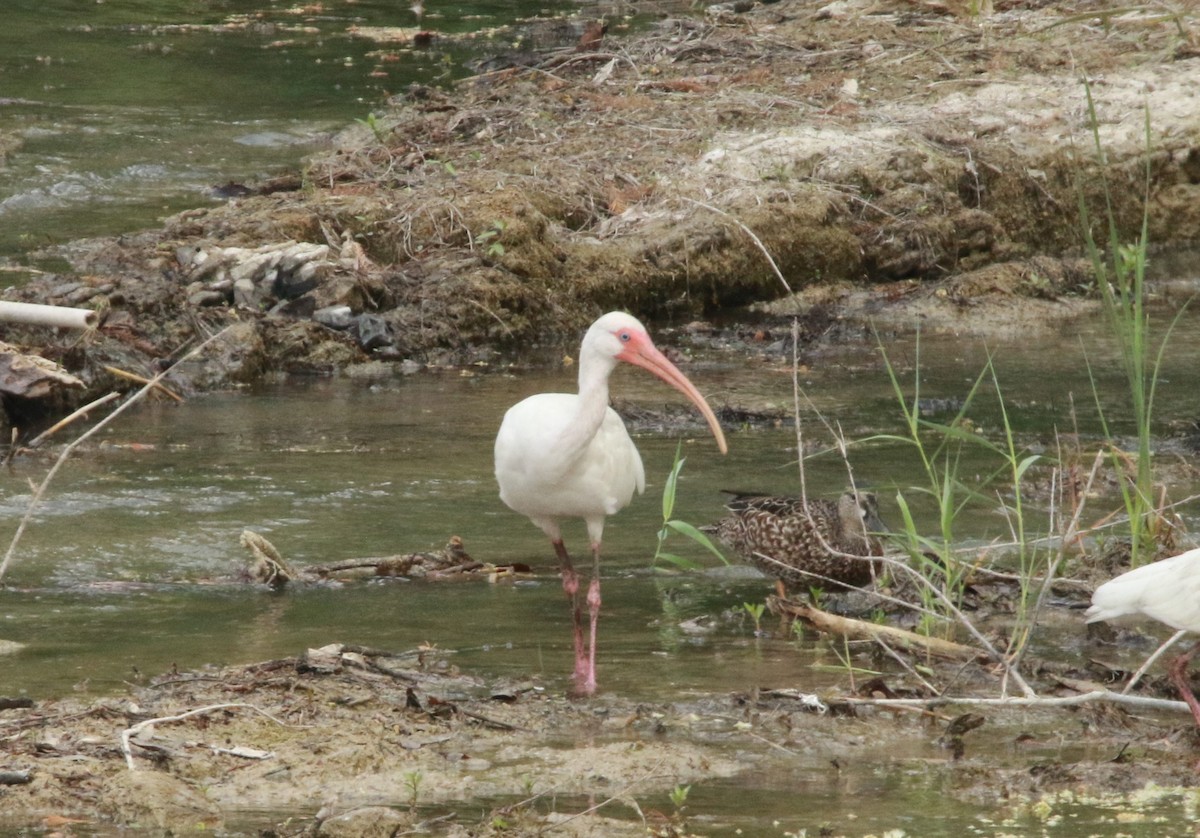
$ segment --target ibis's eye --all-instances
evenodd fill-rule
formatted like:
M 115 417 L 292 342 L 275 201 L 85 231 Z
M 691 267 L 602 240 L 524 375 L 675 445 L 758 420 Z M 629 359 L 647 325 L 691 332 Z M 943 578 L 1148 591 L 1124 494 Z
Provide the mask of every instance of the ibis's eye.
M 627 331 L 623 331 L 619 333 L 619 339 L 623 342 L 629 342 L 631 339 L 631 334 Z

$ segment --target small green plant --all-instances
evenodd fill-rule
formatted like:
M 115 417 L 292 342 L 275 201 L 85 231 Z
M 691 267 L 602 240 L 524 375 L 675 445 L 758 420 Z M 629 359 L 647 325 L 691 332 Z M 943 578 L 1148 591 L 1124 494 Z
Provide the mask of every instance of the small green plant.
M 409 804 L 411 808 L 415 809 L 418 803 L 420 786 L 423 779 L 423 773 L 418 770 L 413 770 L 405 773 L 403 776 L 404 785 L 409 789 L 410 797 Z
M 1060 550 L 1048 548 L 1030 532 L 1023 487 L 1028 470 L 1043 458 L 1018 445 L 994 360 L 990 355 L 955 416 L 947 423 L 939 423 L 920 415 L 920 343 L 918 338 L 916 371 L 913 378 L 911 403 L 905 395 L 899 379 L 884 352 L 884 361 L 905 422 L 907 435 L 884 437 L 905 442 L 916 452 L 922 465 L 924 483 L 912 491 L 932 497 L 937 507 L 939 533 L 935 537 L 921 535 L 904 493 L 896 493 L 904 527 L 895 540 L 910 556 L 910 567 L 921 576 L 921 616 L 917 629 L 925 634 L 946 633 L 953 624 L 963 625 L 988 652 L 1023 684 L 1015 669 L 1036 622 L 1038 608 L 1059 561 Z M 955 521 L 968 503 L 985 501 L 993 507 L 998 499 L 1008 522 L 1020 591 L 1011 637 L 1004 655 L 970 624 L 959 608 L 967 577 L 975 568 L 958 554 Z M 1003 439 L 999 443 L 989 439 L 978 424 L 970 420 L 966 413 L 985 390 L 994 397 Z M 969 483 L 960 475 L 968 446 L 990 464 Z
M 938 516 L 938 536 L 921 535 L 904 493 L 898 493 L 896 498 L 904 526 L 898 537 L 898 544 L 909 553 L 913 565 L 927 582 L 921 589 L 923 617 L 918 629 L 930 634 L 938 620 L 936 615 L 945 613 L 945 604 L 955 605 L 960 602 L 965 579 L 970 568 L 959 559 L 955 551 L 955 521 L 966 504 L 975 494 L 959 476 L 959 466 L 967 443 L 978 443 L 994 448 L 981 436 L 966 415 L 985 379 L 986 370 L 976 379 L 955 416 L 947 424 L 937 423 L 923 417 L 921 411 L 920 340 L 918 335 L 911 398 L 906 395 L 898 373 L 892 365 L 881 340 L 877 337 L 887 373 L 901 412 L 905 435 L 884 435 L 880 438 L 906 444 L 918 455 L 923 480 L 913 491 L 929 496 L 935 503 Z
M 662 500 L 663 523 L 657 534 L 657 545 L 651 565 L 657 567 L 660 561 L 674 565 L 679 568 L 693 570 L 700 566 L 690 559 L 665 551 L 664 546 L 667 538 L 673 532 L 687 537 L 720 559 L 722 563 L 728 564 L 728 561 L 707 535 L 691 524 L 673 517 L 679 477 L 686 459 L 681 457 L 681 442 L 677 447 L 673 466 L 664 484 Z
M 820 609 L 824 609 L 824 602 L 826 598 L 826 592 L 822 587 L 816 586 L 810 586 L 808 591 L 811 604 L 816 608 Z
M 670 799 L 677 813 L 681 813 L 686 803 L 691 787 L 690 785 L 675 785 L 669 794 Z
M 794 640 L 798 642 L 803 641 L 805 637 L 805 629 L 803 623 L 799 620 L 793 620 L 791 623 L 791 631 L 794 636 Z
M 386 131 L 374 112 L 370 112 L 365 119 L 356 119 L 357 122 L 370 129 L 375 138 L 379 143 L 384 144 L 387 137 L 387 131 Z
M 498 219 L 493 221 L 488 228 L 476 236 L 476 242 L 482 245 L 487 245 L 486 254 L 491 258 L 501 258 L 505 253 L 504 245 L 499 240 L 508 225 L 502 220 Z
M 754 623 L 754 632 L 756 636 L 761 634 L 761 620 L 765 607 L 763 603 L 754 603 L 744 602 L 743 607 L 751 617 Z
M 841 641 L 841 649 L 833 641 L 828 645 L 839 663 L 839 667 L 830 667 L 820 666 L 816 668 L 825 668 L 844 672 L 850 680 L 850 692 L 857 691 L 856 682 L 856 676 L 863 676 L 876 677 L 883 674 L 879 671 L 861 668 L 854 665 L 849 638 L 842 636 Z

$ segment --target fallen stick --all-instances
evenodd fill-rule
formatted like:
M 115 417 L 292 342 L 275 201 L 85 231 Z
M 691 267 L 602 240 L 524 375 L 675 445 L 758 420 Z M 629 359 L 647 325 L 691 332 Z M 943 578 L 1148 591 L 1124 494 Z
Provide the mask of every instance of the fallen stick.
M 837 616 L 813 607 L 770 596 L 767 603 L 772 610 L 801 620 L 819 631 L 854 639 L 884 641 L 912 652 L 921 652 L 948 659 L 968 661 L 990 659 L 984 651 L 973 647 L 915 633 L 903 629 Z
M 941 696 L 925 699 L 882 699 L 850 697 L 839 700 L 848 704 L 887 707 L 922 707 L 929 708 L 948 705 L 1007 707 L 1072 707 L 1101 701 L 1139 708 L 1176 711 L 1190 713 L 1188 705 L 1182 701 L 1130 695 L 1104 690 L 1095 690 L 1074 696 L 1021 696 L 990 698 L 954 697 Z
M 29 442 L 25 447 L 31 449 L 36 447 L 53 434 L 82 417 L 86 417 L 89 412 L 121 396 L 116 392 L 111 392 L 81 407 L 57 422 Z
M 20 323 L 60 328 L 86 329 L 97 327 L 100 317 L 96 311 L 89 309 L 73 308 L 40 304 L 0 301 L 0 321 Z
M 103 369 L 117 377 L 126 379 L 142 385 L 147 385 L 151 383 L 150 379 L 122 369 L 108 365 L 104 365 Z M 185 399 L 164 385 L 160 382 L 155 382 L 155 388 L 174 400 L 178 403 L 182 403 Z
M 181 721 L 186 719 L 216 711 L 238 709 L 249 709 L 284 727 L 294 727 L 286 722 L 279 719 L 255 705 L 246 703 L 224 703 L 196 708 L 176 715 L 154 718 L 144 720 L 122 731 L 120 738 L 121 749 L 130 770 L 136 770 L 132 748 L 134 736 L 148 727 L 152 728 L 159 724 Z

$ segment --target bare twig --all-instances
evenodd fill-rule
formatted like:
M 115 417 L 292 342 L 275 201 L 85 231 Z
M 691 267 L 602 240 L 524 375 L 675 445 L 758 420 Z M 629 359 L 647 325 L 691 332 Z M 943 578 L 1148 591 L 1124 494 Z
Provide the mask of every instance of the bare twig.
M 1017 697 L 1013 696 L 994 698 L 950 697 L 943 696 L 924 699 L 874 699 L 851 697 L 841 699 L 848 704 L 904 707 L 934 707 L 947 705 L 1047 708 L 1078 706 L 1098 702 L 1106 702 L 1139 708 L 1191 713 L 1188 705 L 1182 701 L 1127 695 L 1106 690 L 1095 690 L 1075 696 L 1051 697 L 1032 695 Z
M 683 199 L 695 205 L 709 210 L 728 219 L 738 226 L 754 243 L 763 254 L 777 277 L 788 293 L 792 294 L 793 292 L 768 249 L 758 236 L 748 227 L 733 215 L 712 205 L 686 197 Z
M 916 669 L 906 658 L 890 647 L 882 636 L 875 636 L 875 642 L 912 677 L 918 681 L 931 693 L 937 693 L 942 692 L 920 674 Z
M 121 749 L 130 770 L 136 770 L 132 749 L 132 738 L 144 729 L 159 724 L 180 721 L 192 717 L 220 710 L 235 709 L 248 709 L 256 712 L 273 722 L 285 727 L 292 726 L 254 705 L 246 703 L 224 703 L 196 708 L 176 715 L 149 719 L 144 720 L 122 731 L 120 737 Z
M 1122 695 L 1128 694 L 1133 687 L 1137 684 L 1145 673 L 1153 664 L 1159 658 L 1172 646 L 1188 633 L 1186 630 L 1180 630 L 1158 647 L 1143 663 L 1134 673 L 1121 691 Z

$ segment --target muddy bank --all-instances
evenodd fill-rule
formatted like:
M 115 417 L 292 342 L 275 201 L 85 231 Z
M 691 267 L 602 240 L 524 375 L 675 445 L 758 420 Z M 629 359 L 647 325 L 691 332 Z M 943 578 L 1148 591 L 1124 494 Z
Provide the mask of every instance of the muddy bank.
M 333 374 L 372 360 L 406 372 L 428 365 L 505 362 L 506 348 L 533 341 L 573 344 L 582 326 L 602 310 L 622 306 L 648 319 L 686 321 L 830 284 L 866 295 L 859 312 L 886 320 L 895 303 L 949 282 L 918 315 L 960 328 L 988 328 L 971 304 L 991 296 L 1055 319 L 1072 314 L 1090 290 L 1090 270 L 1079 262 L 1079 192 L 1101 216 L 1105 181 L 1121 228 L 1138 230 L 1146 175 L 1145 113 L 1151 120 L 1149 233 L 1158 246 L 1187 244 L 1200 228 L 1200 95 L 1191 82 L 1199 62 L 1193 20 L 1133 11 L 1118 14 L 1090 4 L 1000 2 L 989 15 L 946 4 L 783 1 L 739 13 L 715 10 L 698 19 L 666 19 L 639 37 L 587 41 L 556 54 L 499 58 L 490 71 L 443 90 L 413 87 L 379 108 L 371 124 L 351 127 L 297 176 L 260 184 L 221 207 L 183 212 L 154 231 L 62 248 L 77 273 L 43 277 L 6 297 L 90 307 L 104 313 L 104 325 L 81 341 L 12 329 L 7 337 L 58 363 L 84 383 L 66 402 L 129 386 L 106 367 L 147 375 L 173 360 L 200 334 L 237 323 L 218 349 L 171 375 L 182 391 L 250 383 L 273 374 Z M 1092 146 L 1083 76 L 1090 78 L 1106 159 L 1101 167 Z M 901 306 L 891 324 L 901 329 L 917 316 Z M 804 297 L 777 312 L 806 308 Z
M 567 702 L 555 684 L 489 682 L 454 668 L 453 656 L 430 648 L 398 653 L 335 644 L 290 658 L 231 668 L 166 673 L 111 699 L 7 703 L 0 709 L 0 752 L 3 756 L 0 828 L 171 833 L 203 829 L 217 832 L 365 836 L 411 830 L 448 835 L 560 834 L 672 836 L 733 829 L 743 816 L 706 812 L 703 804 L 672 802 L 671 794 L 688 785 L 759 774 L 765 787 L 791 794 L 789 777 L 826 775 L 833 788 L 859 788 L 882 769 L 892 776 L 922 775 L 940 794 L 980 809 L 982 818 L 1021 831 L 1090 798 L 1134 820 L 1152 796 L 1133 793 L 1152 784 L 1165 798 L 1194 783 L 1194 725 L 1186 714 L 1160 718 L 1102 703 L 1056 708 L 977 708 L 948 704 L 906 712 L 849 703 L 850 697 L 919 694 L 900 677 L 875 678 L 840 697 L 749 683 L 745 692 L 647 704 L 607 693 L 585 702 Z M 854 822 L 871 811 L 867 800 L 842 810 L 835 824 L 792 810 L 788 825 L 828 835 L 863 834 Z M 1086 667 L 1046 666 L 1037 678 L 1048 696 L 1077 695 L 1097 672 Z M 936 667 L 980 686 L 995 679 L 981 669 L 946 663 Z M 908 816 L 893 826 L 913 828 Z

